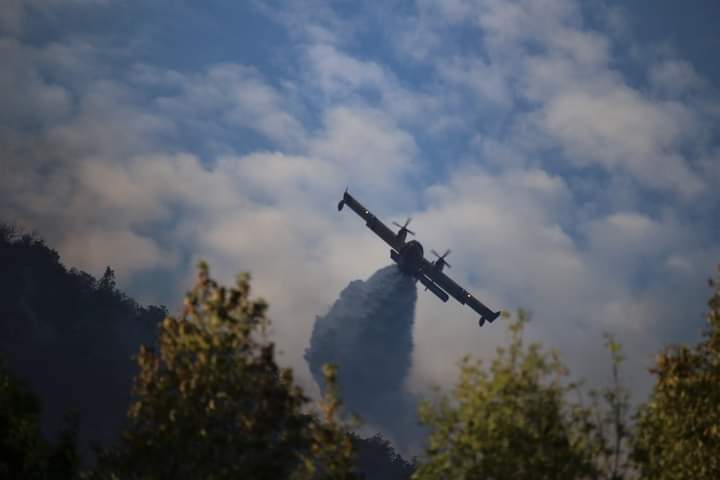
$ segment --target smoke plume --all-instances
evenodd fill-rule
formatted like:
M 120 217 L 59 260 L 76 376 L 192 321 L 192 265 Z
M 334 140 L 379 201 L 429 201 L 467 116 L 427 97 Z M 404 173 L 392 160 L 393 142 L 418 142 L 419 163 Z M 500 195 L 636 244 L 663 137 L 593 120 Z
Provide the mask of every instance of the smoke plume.
M 305 358 L 316 382 L 323 389 L 321 366 L 328 361 L 339 366 L 340 391 L 347 410 L 358 414 L 366 425 L 380 429 L 393 440 L 399 449 L 406 449 L 418 439 L 419 429 L 416 418 L 416 401 L 403 385 L 411 367 L 412 333 L 417 295 L 415 282 L 392 265 L 379 270 L 366 281 L 353 280 L 343 291 L 325 316 L 317 316 Z

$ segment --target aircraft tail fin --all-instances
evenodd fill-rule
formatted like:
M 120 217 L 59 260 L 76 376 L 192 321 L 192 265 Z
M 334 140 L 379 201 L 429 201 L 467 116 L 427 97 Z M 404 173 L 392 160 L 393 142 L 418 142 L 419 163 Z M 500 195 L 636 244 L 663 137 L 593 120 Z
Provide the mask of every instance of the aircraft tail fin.
M 338 204 L 338 211 L 341 211 L 345 205 L 346 201 L 346 200 L 349 196 L 348 192 L 349 188 L 347 186 L 344 192 L 343 197 Z

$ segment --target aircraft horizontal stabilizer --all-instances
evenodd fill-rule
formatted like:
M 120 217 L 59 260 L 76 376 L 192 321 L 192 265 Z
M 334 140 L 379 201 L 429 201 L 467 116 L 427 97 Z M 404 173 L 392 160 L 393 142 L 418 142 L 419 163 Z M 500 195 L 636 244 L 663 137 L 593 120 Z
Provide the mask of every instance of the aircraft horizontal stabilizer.
M 486 316 L 480 318 L 479 322 L 479 326 L 482 327 L 486 321 L 490 323 L 494 322 L 501 314 L 501 311 L 496 311 L 498 312 L 494 312 L 490 315 Z

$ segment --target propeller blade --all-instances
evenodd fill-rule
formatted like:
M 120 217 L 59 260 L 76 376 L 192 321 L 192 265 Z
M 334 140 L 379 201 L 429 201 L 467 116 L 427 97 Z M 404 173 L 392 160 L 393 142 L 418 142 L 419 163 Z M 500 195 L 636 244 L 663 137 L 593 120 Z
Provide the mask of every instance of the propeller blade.
M 443 260 L 444 263 L 446 267 L 451 268 L 453 267 L 450 264 Z
M 445 257 L 451 253 L 451 249 L 447 249 L 442 255 L 438 254 L 435 250 L 431 250 L 431 254 L 432 252 L 435 256 L 444 261 Z
M 414 236 L 416 234 L 415 233 L 407 228 L 412 219 L 410 216 L 406 221 L 404 225 L 401 225 L 393 220 L 392 225 L 399 227 L 400 231 L 404 231 Z

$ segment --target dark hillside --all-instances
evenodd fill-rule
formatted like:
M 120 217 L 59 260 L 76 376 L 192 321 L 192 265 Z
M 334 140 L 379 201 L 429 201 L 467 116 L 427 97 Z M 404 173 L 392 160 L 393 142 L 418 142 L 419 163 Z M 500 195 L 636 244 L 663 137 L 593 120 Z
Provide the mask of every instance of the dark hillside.
M 18 233 L 11 227 L 2 224 L 0 228 L 0 355 L 5 358 L 9 369 L 27 382 L 40 398 L 43 412 L 42 425 L 46 433 L 53 433 L 62 426 L 64 413 L 77 412 L 80 418 L 79 433 L 81 445 L 85 451 L 90 443 L 99 442 L 106 444 L 117 436 L 125 417 L 132 378 L 136 369 L 132 356 L 137 352 L 140 343 L 152 343 L 157 324 L 164 316 L 164 308 L 141 306 L 116 288 L 113 271 L 108 267 L 99 281 L 88 273 L 74 269 L 67 270 L 60 262 L 59 255 L 36 236 Z

